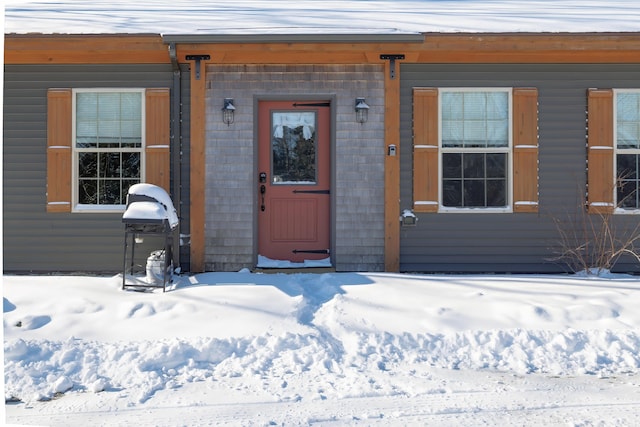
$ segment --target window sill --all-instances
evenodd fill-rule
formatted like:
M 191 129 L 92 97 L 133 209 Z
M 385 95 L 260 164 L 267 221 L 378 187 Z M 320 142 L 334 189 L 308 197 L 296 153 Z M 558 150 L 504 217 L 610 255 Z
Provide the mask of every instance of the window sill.
M 619 215 L 640 215 L 640 209 L 636 208 L 626 208 L 628 209 L 622 208 L 618 208 L 614 209 L 614 214 Z
M 104 205 L 100 206 L 96 205 L 75 205 L 72 210 L 72 213 L 117 213 L 121 214 L 125 212 L 126 206 L 124 205 Z
M 440 206 L 438 212 L 441 213 L 502 213 L 513 213 L 513 209 L 511 207 L 497 208 L 483 208 L 479 207 L 475 208 L 470 207 L 462 208 L 456 208 Z

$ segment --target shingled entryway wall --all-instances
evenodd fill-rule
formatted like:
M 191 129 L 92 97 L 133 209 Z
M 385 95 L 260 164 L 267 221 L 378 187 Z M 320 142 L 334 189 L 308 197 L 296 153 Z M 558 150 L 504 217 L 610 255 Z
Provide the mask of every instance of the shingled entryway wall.
M 256 229 L 257 199 L 256 170 L 257 138 L 255 130 L 257 100 L 270 100 L 292 98 L 331 99 L 333 119 L 332 156 L 332 261 L 337 271 L 382 271 L 384 267 L 384 83 L 383 65 L 211 65 L 207 67 L 206 119 L 205 266 L 206 271 L 236 271 L 242 268 L 253 268 L 256 262 Z M 362 125 L 355 121 L 354 102 L 356 97 L 365 97 L 370 107 L 368 122 Z M 233 98 L 236 107 L 235 122 L 229 127 L 221 121 L 221 110 L 223 98 Z

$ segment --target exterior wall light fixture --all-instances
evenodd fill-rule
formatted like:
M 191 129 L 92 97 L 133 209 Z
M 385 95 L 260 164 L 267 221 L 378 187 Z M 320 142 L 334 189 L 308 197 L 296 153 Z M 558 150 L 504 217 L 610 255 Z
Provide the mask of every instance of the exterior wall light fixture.
M 355 103 L 356 121 L 361 124 L 367 123 L 368 118 L 368 112 L 370 108 L 368 104 L 366 104 L 364 97 L 359 97 L 355 99 Z
M 234 113 L 236 109 L 234 105 L 234 102 L 232 98 L 225 98 L 224 101 L 222 110 L 223 114 L 223 122 L 228 126 L 233 123 L 234 123 Z

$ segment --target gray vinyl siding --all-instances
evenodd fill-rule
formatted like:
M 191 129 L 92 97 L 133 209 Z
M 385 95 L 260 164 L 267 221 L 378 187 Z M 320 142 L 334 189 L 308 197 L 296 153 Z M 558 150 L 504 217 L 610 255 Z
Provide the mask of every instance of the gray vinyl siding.
M 412 160 L 412 87 L 536 87 L 539 95 L 539 214 L 432 213 L 417 214 L 418 226 L 401 228 L 400 271 L 443 272 L 558 272 L 566 270 L 566 266 L 550 260 L 557 255 L 559 235 L 554 219 L 564 220 L 576 215 L 585 191 L 586 179 L 586 117 L 588 88 L 640 88 L 640 65 L 590 64 L 559 65 L 511 64 L 401 64 L 401 210 L 412 208 L 413 165 Z M 640 217 L 632 215 L 616 215 L 614 221 L 622 227 L 635 227 Z M 639 263 L 625 260 L 617 265 L 616 271 L 640 272 Z
M 107 272 L 121 271 L 123 252 L 123 229 L 121 213 L 100 214 L 96 213 L 46 213 L 46 198 L 47 92 L 48 88 L 171 87 L 173 73 L 169 65 L 5 65 L 4 76 L 3 207 L 3 260 L 5 272 L 72 272 L 76 271 Z M 147 257 L 150 249 L 157 249 L 151 241 L 137 251 L 142 256 Z

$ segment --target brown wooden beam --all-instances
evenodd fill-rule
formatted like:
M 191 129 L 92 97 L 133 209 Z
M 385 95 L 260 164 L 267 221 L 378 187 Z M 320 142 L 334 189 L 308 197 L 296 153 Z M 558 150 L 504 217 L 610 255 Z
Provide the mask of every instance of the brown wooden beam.
M 190 240 L 190 272 L 203 272 L 205 268 L 205 187 L 206 181 L 205 177 L 206 165 L 205 153 L 206 141 L 206 131 L 205 127 L 206 121 L 206 62 L 201 60 L 199 78 L 196 78 L 196 61 L 191 61 L 190 74 L 191 93 L 190 116 Z
M 5 64 L 103 64 L 107 63 L 126 64 L 137 64 L 170 63 L 167 45 L 163 43 L 161 35 L 25 35 L 5 35 Z
M 391 66 L 390 61 L 385 62 L 385 128 L 384 132 L 385 150 L 385 168 L 384 175 L 385 186 L 384 201 L 385 211 L 384 215 L 385 227 L 385 243 L 384 247 L 385 271 L 390 272 L 399 272 L 400 235 L 400 225 L 399 221 L 400 211 L 400 115 L 398 106 L 400 105 L 400 92 L 399 63 L 395 63 L 396 71 L 396 77 L 391 79 Z M 389 145 L 395 145 L 395 156 L 389 155 Z
M 237 64 L 297 64 L 380 63 L 379 54 L 398 51 L 406 55 L 405 62 L 438 63 L 640 63 L 640 33 L 605 33 L 481 34 L 471 33 L 461 34 L 425 33 L 424 43 L 378 43 L 368 42 L 296 43 L 293 35 L 290 43 L 227 43 L 177 44 L 179 59 L 191 54 L 210 54 L 214 63 Z M 5 36 L 5 64 L 87 64 L 110 63 L 170 63 L 167 46 L 160 35 L 132 35 L 122 34 L 100 35 L 78 35 L 10 34 Z

